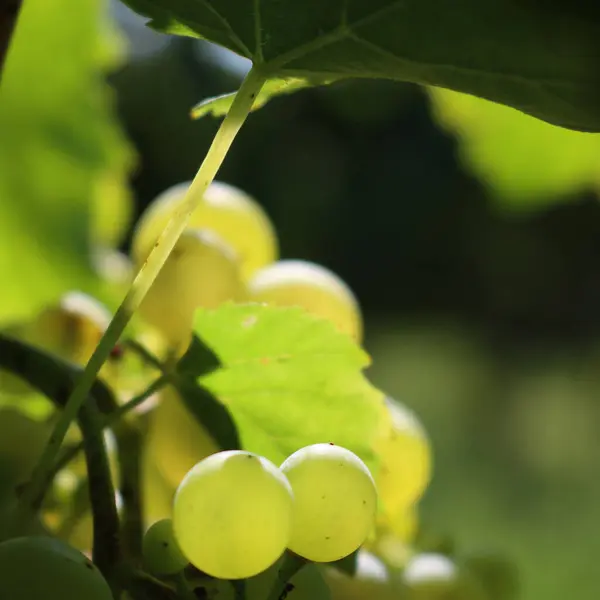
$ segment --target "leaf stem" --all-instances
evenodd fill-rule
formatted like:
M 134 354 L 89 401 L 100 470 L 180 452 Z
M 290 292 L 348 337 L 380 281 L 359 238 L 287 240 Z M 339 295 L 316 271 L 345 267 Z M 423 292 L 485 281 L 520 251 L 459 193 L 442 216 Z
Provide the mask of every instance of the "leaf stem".
M 267 600 L 285 600 L 289 592 L 288 585 L 289 580 L 305 566 L 309 561 L 289 551 L 286 551 L 280 567 L 278 570 L 277 575 L 270 592 Z
M 16 517 L 18 524 L 30 518 L 33 511 L 33 501 L 44 488 L 49 473 L 53 468 L 58 453 L 69 426 L 77 414 L 94 383 L 96 376 L 123 332 L 132 315 L 139 306 L 186 226 L 192 213 L 202 200 L 204 193 L 216 175 L 234 140 L 250 111 L 257 95 L 266 79 L 257 68 L 252 68 L 243 82 L 229 111 L 216 134 L 205 158 L 190 186 L 183 202 L 174 212 L 169 222 L 136 277 L 80 377 L 50 437 L 44 452 L 34 470 L 29 484 L 24 488 Z
M 119 540 L 119 519 L 115 499 L 115 492 L 110 472 L 104 435 L 102 431 L 100 415 L 95 406 L 86 404 L 80 411 L 78 419 L 83 439 L 88 477 L 88 487 L 93 519 L 93 560 L 111 584 L 115 582 L 114 571 L 121 558 L 121 552 Z M 115 593 L 115 598 L 120 597 Z
M 117 408 L 101 419 L 101 426 L 103 430 L 116 424 L 124 415 L 133 410 L 158 391 L 169 382 L 168 376 L 160 376 L 151 383 L 145 390 Z M 84 447 L 83 440 L 79 443 L 66 448 L 57 460 L 52 471 L 49 472 L 45 488 L 49 485 L 56 475 L 70 463 Z

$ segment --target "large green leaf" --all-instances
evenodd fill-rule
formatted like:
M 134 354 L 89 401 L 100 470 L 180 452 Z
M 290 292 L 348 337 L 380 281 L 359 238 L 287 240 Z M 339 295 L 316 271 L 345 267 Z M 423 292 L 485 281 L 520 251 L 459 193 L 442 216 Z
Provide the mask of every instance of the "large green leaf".
M 272 77 L 325 78 L 365 77 L 387 78 L 439 86 L 466 92 L 507 104 L 546 120 L 569 128 L 600 131 L 600 10 L 592 8 L 586 12 L 582 2 L 552 4 L 532 0 L 279 0 L 125 0 L 133 9 L 150 18 L 151 27 L 164 32 L 205 38 L 250 59 Z
M 460 157 L 467 168 L 484 182 L 499 206 L 513 210 L 529 210 L 576 197 L 576 193 L 595 188 L 600 181 L 600 136 L 555 127 L 505 106 L 468 95 L 432 87 L 430 94 L 435 115 L 440 124 L 458 137 Z
M 115 226 L 115 214 L 111 211 L 110 224 L 94 216 L 108 213 L 104 209 L 117 195 L 120 208 L 127 199 L 123 191 L 125 172 L 131 154 L 113 118 L 108 90 L 103 80 L 102 69 L 115 60 L 102 27 L 105 6 L 103 0 L 27 0 L 23 6 L 3 74 L 0 101 L 0 324 L 30 316 L 44 304 L 54 300 L 67 289 L 76 288 L 93 291 L 96 284 L 90 261 L 91 241 L 114 241 L 118 236 Z
M 373 445 L 385 422 L 382 393 L 371 386 L 362 373 L 369 360 L 366 354 L 347 336 L 338 332 L 328 321 L 315 318 L 299 308 L 278 308 L 255 304 L 243 305 L 226 305 L 213 311 L 200 310 L 196 313 L 195 330 L 217 355 L 222 365 L 221 369 L 199 378 L 198 382 L 212 392 L 227 406 L 235 421 L 244 447 L 268 457 L 277 463 L 299 448 L 312 443 L 331 441 L 354 451 L 376 469 Z

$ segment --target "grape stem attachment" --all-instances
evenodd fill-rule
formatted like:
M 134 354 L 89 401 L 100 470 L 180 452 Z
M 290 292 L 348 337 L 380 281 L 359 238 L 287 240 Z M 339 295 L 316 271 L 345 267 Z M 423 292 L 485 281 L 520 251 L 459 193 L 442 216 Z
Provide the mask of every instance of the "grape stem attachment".
M 80 377 L 57 422 L 41 457 L 34 469 L 30 481 L 24 488 L 15 516 L 16 524 L 26 523 L 35 513 L 35 500 L 44 488 L 48 475 L 52 471 L 63 440 L 70 424 L 74 419 L 93 385 L 98 373 L 122 334 L 133 314 L 138 308 L 186 226 L 192 213 L 202 200 L 206 190 L 215 177 L 235 138 L 250 112 L 267 77 L 253 66 L 242 83 L 226 116 L 219 128 L 204 159 L 181 204 L 175 211 L 137 275 Z

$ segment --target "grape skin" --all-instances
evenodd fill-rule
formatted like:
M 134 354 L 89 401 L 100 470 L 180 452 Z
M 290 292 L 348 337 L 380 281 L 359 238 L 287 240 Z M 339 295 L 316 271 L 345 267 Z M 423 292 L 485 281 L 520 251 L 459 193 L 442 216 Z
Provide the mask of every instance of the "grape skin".
M 94 600 L 113 600 L 109 586 L 98 570 L 83 554 L 59 540 L 48 537 L 33 536 L 10 539 L 0 544 L 0 598 L 8 600 Z
M 283 553 L 288 543 L 291 530 L 293 497 L 291 488 L 285 476 L 268 460 L 252 453 L 241 451 L 224 451 L 207 457 L 190 470 L 181 483 L 175 495 L 173 511 L 174 532 L 180 547 L 191 563 L 209 575 L 224 579 L 239 579 L 253 576 L 270 567 Z
M 188 227 L 212 230 L 234 249 L 240 259 L 242 276 L 247 280 L 258 269 L 276 260 L 278 252 L 277 238 L 272 224 L 262 207 L 250 196 L 234 186 L 214 180 L 205 192 L 203 200 L 192 213 Z M 143 262 L 174 211 L 181 204 L 191 182 L 184 182 L 171 187 L 156 197 L 140 219 L 135 232 L 132 248 L 133 255 L 138 265 Z
M 191 414 L 183 403 L 175 388 L 169 387 L 161 389 L 159 403 L 152 415 L 148 433 L 146 451 L 164 478 L 175 487 L 179 484 L 185 475 L 196 463 L 210 455 L 216 453 L 220 449 L 209 433 Z
M 188 563 L 186 558 L 181 551 L 174 536 L 172 520 L 167 517 L 152 524 L 144 534 L 142 546 L 142 554 L 145 565 L 149 572 L 158 576 L 165 575 L 171 575 L 182 571 Z
M 355 551 L 366 539 L 374 524 L 377 505 L 377 493 L 373 479 L 368 469 L 359 457 L 347 449 L 331 444 L 316 444 L 299 449 L 281 464 L 281 471 L 288 477 L 294 493 L 294 523 L 289 548 L 300 556 L 316 562 L 328 562 L 340 559 Z
M 341 331 L 349 335 L 360 343 L 362 336 L 362 318 L 357 300 L 347 285 L 334 273 L 322 266 L 307 261 L 295 260 L 282 260 L 266 267 L 257 272 L 248 285 L 250 300 L 280 306 L 300 306 L 312 314 L 331 321 Z
M 429 441 L 424 429 L 413 412 L 399 403 L 387 397 L 386 404 L 392 419 L 391 428 L 376 446 L 381 462 L 377 480 L 378 489 L 384 511 L 394 529 L 412 504 L 418 501 L 427 487 L 431 477 L 431 450 Z
M 191 335 L 194 311 L 199 307 L 214 308 L 229 300 L 242 300 L 246 295 L 241 279 L 236 257 L 229 247 L 217 236 L 210 231 L 189 229 L 182 234 L 141 304 L 139 310 L 140 315 L 160 332 L 172 347 L 179 349 L 188 343 Z

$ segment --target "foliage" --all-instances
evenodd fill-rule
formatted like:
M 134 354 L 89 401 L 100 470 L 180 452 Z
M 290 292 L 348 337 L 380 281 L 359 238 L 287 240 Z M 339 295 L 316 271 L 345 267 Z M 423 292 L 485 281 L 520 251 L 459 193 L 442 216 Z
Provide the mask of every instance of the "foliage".
M 350 77 L 385 78 L 439 86 L 470 93 L 513 106 L 550 122 L 574 129 L 600 131 L 600 112 L 598 108 L 598 45 L 600 22 L 597 10 L 587 15 L 581 4 L 561 8 L 543 5 L 532 0 L 487 0 L 463 0 L 459 5 L 419 0 L 334 0 L 325 5 L 319 0 L 306 0 L 300 5 L 294 0 L 255 0 L 251 8 L 243 8 L 234 0 L 223 2 L 184 0 L 125 0 L 133 9 L 150 18 L 150 26 L 162 32 L 208 39 L 250 59 L 269 77 L 320 78 L 340 79 Z
M 499 205 L 508 209 L 529 211 L 540 207 L 542 203 L 563 201 L 566 196 L 574 196 L 581 192 L 597 188 L 600 183 L 600 137 L 584 133 L 558 128 L 507 107 L 472 96 L 435 88 L 430 88 L 429 92 L 435 116 L 440 124 L 458 137 L 460 155 L 469 170 L 490 187 L 493 197 Z
M 114 32 L 108 32 L 100 20 L 103 3 L 99 0 L 83 0 L 74 6 L 67 0 L 32 0 L 25 3 L 6 62 L 0 98 L 0 235 L 0 282 L 2 293 L 0 325 L 30 317 L 45 304 L 55 300 L 67 286 L 97 291 L 97 279 L 93 271 L 90 240 L 111 243 L 119 240 L 127 223 L 129 198 L 124 185 L 133 154 L 113 119 L 110 93 L 101 78 L 103 69 L 116 63 L 118 50 Z

